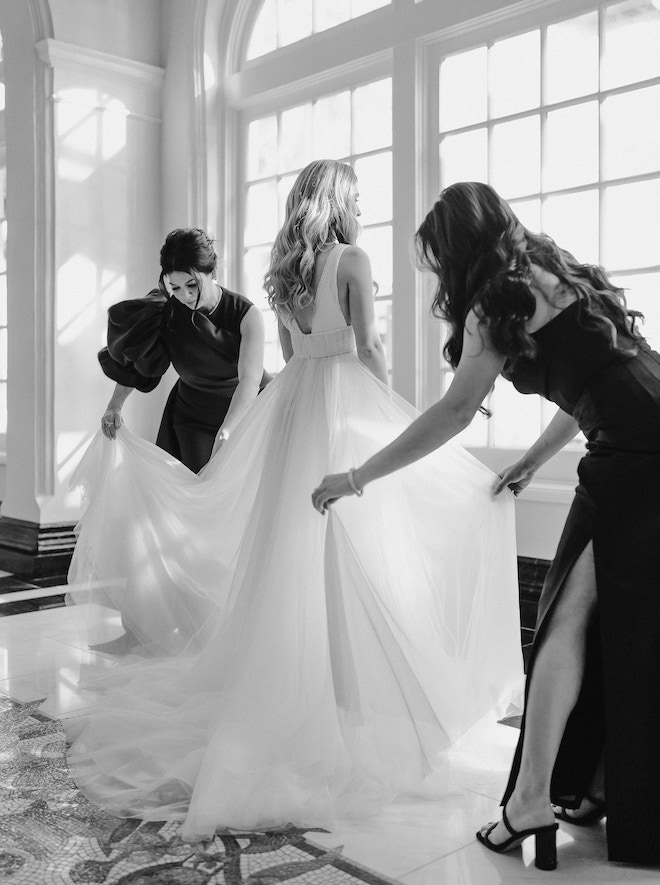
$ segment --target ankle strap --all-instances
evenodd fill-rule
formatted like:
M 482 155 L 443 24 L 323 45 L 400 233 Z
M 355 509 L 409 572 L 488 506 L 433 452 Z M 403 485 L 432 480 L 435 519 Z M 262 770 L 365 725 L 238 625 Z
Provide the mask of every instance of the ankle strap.
M 517 836 L 518 832 L 512 827 L 508 818 L 505 805 L 502 808 L 502 819 L 504 824 L 506 828 L 512 836 Z

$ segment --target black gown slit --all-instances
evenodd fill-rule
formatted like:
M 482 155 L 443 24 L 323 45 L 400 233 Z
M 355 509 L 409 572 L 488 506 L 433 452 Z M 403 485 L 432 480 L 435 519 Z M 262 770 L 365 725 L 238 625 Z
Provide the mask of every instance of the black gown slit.
M 630 354 L 614 351 L 608 333 L 582 319 L 578 300 L 534 334 L 539 351 L 534 359 L 519 360 L 510 377 L 520 392 L 541 394 L 574 416 L 588 439 L 586 456 L 579 462 L 579 485 L 541 595 L 535 639 L 528 670 L 528 689 L 533 682 L 536 653 L 552 624 L 552 612 L 571 571 L 588 542 L 593 543 L 597 593 L 597 612 L 587 631 L 585 671 L 578 699 L 567 721 L 551 779 L 551 801 L 576 809 L 589 787 L 602 753 L 604 757 L 608 850 L 610 861 L 660 864 L 660 357 L 641 339 Z M 523 716 L 522 729 L 503 803 L 510 797 L 518 775 L 525 724 Z

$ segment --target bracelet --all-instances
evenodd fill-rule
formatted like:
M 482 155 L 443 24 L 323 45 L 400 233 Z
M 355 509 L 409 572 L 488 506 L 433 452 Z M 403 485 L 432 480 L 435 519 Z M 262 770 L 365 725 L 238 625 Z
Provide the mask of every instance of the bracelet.
M 354 477 L 354 468 L 349 468 L 347 475 L 347 480 L 350 487 L 353 492 L 358 496 L 362 496 L 364 492 L 364 488 L 359 488 L 356 483 Z

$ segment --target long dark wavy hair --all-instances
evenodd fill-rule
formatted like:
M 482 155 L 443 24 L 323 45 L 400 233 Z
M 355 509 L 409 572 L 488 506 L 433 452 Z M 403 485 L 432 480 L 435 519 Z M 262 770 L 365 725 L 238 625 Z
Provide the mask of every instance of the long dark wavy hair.
M 578 320 L 584 326 L 602 328 L 611 339 L 613 351 L 629 355 L 636 352 L 618 345 L 617 332 L 628 342 L 633 338 L 641 338 L 630 318 L 642 315 L 627 309 L 623 290 L 612 284 L 602 268 L 581 263 L 546 235 L 533 233 L 523 226 L 508 204 L 489 185 L 478 182 L 461 182 L 449 186 L 443 191 L 415 234 L 415 245 L 420 268 L 433 271 L 439 281 L 433 304 L 433 312 L 448 322 L 449 332 L 444 349 L 445 358 L 455 369 L 461 357 L 466 317 L 472 309 L 487 328 L 494 347 L 506 357 L 509 372 L 519 357 L 534 358 L 537 345 L 525 327 L 535 311 L 536 302 L 531 289 L 533 264 L 557 276 L 563 290 L 572 289 L 578 296 Z

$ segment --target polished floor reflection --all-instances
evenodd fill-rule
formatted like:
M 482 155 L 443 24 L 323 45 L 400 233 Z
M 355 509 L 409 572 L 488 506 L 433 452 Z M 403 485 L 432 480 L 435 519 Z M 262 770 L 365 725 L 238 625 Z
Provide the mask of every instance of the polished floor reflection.
M 563 824 L 559 836 L 559 868 L 553 873 L 543 873 L 533 867 L 533 840 L 528 840 L 522 849 L 501 857 L 489 853 L 474 841 L 474 830 L 499 814 L 498 803 L 506 774 L 501 760 L 506 760 L 516 739 L 516 730 L 500 725 L 493 725 L 493 766 L 489 769 L 461 770 L 447 796 L 441 800 L 400 799 L 381 815 L 359 822 L 338 823 L 331 833 L 310 832 L 309 841 L 328 851 L 343 845 L 343 856 L 383 877 L 414 885 L 507 885 L 525 881 L 586 884 L 660 882 L 660 869 L 609 864 L 606 859 L 603 823 L 587 830 Z M 113 666 L 112 657 L 88 651 L 85 643 L 81 610 L 61 607 L 0 617 L 0 694 L 21 702 L 45 698 L 40 710 L 48 716 L 59 718 L 81 715 L 96 702 L 92 692 L 82 693 L 77 688 L 81 672 L 101 670 Z M 121 632 L 117 617 L 108 612 L 105 635 L 93 638 L 100 642 Z

